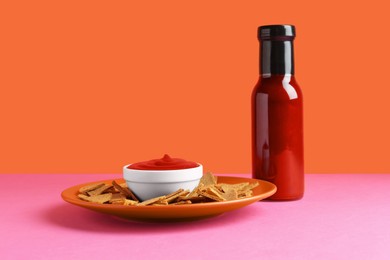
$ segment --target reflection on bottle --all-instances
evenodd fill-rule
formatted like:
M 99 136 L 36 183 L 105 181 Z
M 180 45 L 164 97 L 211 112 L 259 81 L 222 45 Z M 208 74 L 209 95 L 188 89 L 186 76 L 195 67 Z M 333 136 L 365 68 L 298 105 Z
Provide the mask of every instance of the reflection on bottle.
M 290 99 L 290 100 L 297 99 L 298 97 L 298 95 L 295 89 L 291 84 L 290 86 L 291 76 L 292 75 L 284 75 L 284 77 L 282 81 L 283 87 L 288 95 Z
M 264 143 L 262 147 L 262 163 L 261 168 L 262 166 L 262 171 L 266 177 L 267 178 L 271 178 L 269 169 L 270 167 L 270 156 L 269 145 L 266 143 Z

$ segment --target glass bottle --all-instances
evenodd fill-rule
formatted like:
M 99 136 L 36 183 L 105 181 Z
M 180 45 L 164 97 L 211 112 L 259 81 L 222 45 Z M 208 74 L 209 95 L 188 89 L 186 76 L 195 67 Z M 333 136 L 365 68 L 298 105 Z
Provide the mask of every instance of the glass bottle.
M 296 81 L 294 74 L 294 58 L 293 41 L 295 37 L 295 27 L 291 25 L 271 25 L 258 27 L 258 38 L 260 42 L 260 77 L 252 93 L 252 177 L 274 183 L 277 187 L 277 192 L 268 199 L 273 200 L 294 200 L 302 198 L 304 191 L 304 165 L 303 142 L 303 115 L 302 92 Z

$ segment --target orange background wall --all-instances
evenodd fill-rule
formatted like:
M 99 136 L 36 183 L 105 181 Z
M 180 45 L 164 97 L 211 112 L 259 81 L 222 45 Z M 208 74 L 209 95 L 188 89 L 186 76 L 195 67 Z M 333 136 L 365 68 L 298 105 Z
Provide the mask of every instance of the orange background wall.
M 306 172 L 390 172 L 389 139 L 390 84 L 388 80 L 390 55 L 389 6 L 383 1 L 178 1 L 1 1 L 0 6 L 0 114 L 0 173 L 119 173 L 123 164 L 159 157 L 165 153 L 201 162 L 205 165 L 205 169 L 218 173 L 233 173 L 250 172 L 250 93 L 258 78 L 258 44 L 256 36 L 257 26 L 265 24 L 289 23 L 297 26 L 296 50 L 296 75 L 304 92 L 305 104 L 305 136 Z

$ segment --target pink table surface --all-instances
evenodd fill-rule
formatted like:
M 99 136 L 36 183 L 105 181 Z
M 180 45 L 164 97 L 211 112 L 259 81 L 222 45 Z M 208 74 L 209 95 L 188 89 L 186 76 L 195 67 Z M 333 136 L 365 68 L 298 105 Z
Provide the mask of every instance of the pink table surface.
M 390 174 L 306 174 L 306 193 L 302 200 L 290 202 L 259 202 L 242 209 L 210 219 L 185 223 L 140 223 L 123 220 L 77 207 L 62 201 L 60 193 L 68 187 L 85 182 L 117 178 L 122 176 L 115 174 L 0 174 L 1 186 L 0 192 L 3 208 L 0 215 L 0 259 L 244 259 L 390 259 Z

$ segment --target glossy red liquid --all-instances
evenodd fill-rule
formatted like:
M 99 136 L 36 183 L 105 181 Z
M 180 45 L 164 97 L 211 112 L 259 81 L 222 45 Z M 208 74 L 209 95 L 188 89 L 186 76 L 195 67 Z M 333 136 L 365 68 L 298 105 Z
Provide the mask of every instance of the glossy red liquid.
M 274 183 L 277 187 L 277 192 L 269 199 L 274 200 L 290 200 L 299 199 L 303 196 L 304 190 L 303 125 L 303 114 L 302 93 L 300 88 L 295 80 L 294 76 L 286 75 L 274 75 L 267 77 L 260 77 L 259 81 L 255 87 L 252 94 L 252 151 L 253 161 L 252 171 L 253 178 L 261 179 Z
M 132 169 L 141 170 L 178 170 L 183 169 L 194 168 L 200 166 L 197 163 L 178 158 L 172 158 L 167 154 L 165 154 L 163 158 L 159 159 L 155 159 L 147 161 L 140 162 L 132 164 L 126 168 Z

